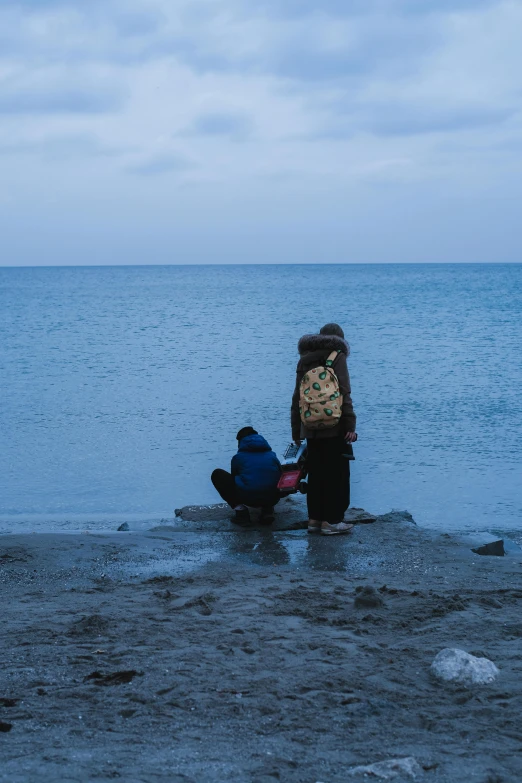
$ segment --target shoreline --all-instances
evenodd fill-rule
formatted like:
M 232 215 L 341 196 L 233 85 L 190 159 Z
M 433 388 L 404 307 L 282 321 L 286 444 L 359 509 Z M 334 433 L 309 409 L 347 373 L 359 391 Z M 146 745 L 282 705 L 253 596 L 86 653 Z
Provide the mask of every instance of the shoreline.
M 522 704 L 522 551 L 515 546 L 503 557 L 480 557 L 458 536 L 419 528 L 406 513 L 394 512 L 356 526 L 352 535 L 340 537 L 309 536 L 295 525 L 302 521 L 302 509 L 290 503 L 278 529 L 236 529 L 217 506 L 192 507 L 173 525 L 162 525 L 149 532 L 109 532 L 0 535 L 0 581 L 4 598 L 4 621 L 1 629 L 0 720 L 13 727 L 0 735 L 3 762 L 0 779 L 12 783 L 107 780 L 201 783 L 230 780 L 258 783 L 335 783 L 368 779 L 350 770 L 387 759 L 413 757 L 418 765 L 416 779 L 432 782 L 514 783 L 522 778 L 522 734 L 519 715 Z M 432 659 L 444 647 L 456 647 L 492 660 L 501 670 L 496 683 L 470 689 L 436 683 L 429 672 Z M 356 599 L 362 587 L 374 587 L 375 605 L 359 607 Z
M 118 530 L 119 526 L 126 523 L 132 532 L 147 533 L 162 527 L 178 531 L 191 529 L 238 530 L 238 526 L 222 524 L 232 519 L 230 509 L 221 501 L 199 505 L 191 504 L 167 513 L 156 512 L 142 513 L 85 513 L 0 515 L 0 537 L 10 535 L 21 535 L 103 533 L 109 534 Z M 522 547 L 522 528 L 499 521 L 478 524 L 470 522 L 459 525 L 431 525 L 420 523 L 416 518 L 415 522 L 418 528 L 436 534 L 446 533 L 456 537 L 469 537 L 476 535 L 477 539 L 489 535 L 499 538 L 506 537 L 510 539 L 517 545 Z M 276 507 L 276 518 L 272 530 L 281 530 L 288 529 L 288 520 L 291 516 L 294 521 L 304 520 L 306 516 L 306 498 L 298 494 L 282 499 Z M 349 508 L 346 517 L 347 521 L 352 521 L 354 508 Z M 386 516 L 369 512 L 371 516 Z M 186 516 L 180 515 L 176 512 L 185 512 Z M 205 523 L 204 527 L 199 526 L 201 522 Z M 253 515 L 254 519 L 256 515 L 255 509 Z

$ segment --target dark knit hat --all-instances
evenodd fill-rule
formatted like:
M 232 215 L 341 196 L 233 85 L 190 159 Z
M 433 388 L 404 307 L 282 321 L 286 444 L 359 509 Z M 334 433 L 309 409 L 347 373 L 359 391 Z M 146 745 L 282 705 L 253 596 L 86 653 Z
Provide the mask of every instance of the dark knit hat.
M 236 437 L 238 443 L 241 439 L 250 435 L 257 435 L 258 433 L 257 431 L 250 426 L 246 426 L 239 430 Z
M 334 323 L 328 323 L 320 329 L 320 334 L 325 335 L 334 335 L 344 339 L 344 333 L 342 328 L 338 324 Z

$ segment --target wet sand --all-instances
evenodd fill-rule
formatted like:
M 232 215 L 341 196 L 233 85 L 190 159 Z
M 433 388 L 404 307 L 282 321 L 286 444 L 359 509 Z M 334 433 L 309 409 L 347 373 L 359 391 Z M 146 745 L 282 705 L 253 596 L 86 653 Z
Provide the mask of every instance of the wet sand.
M 205 783 L 211 781 L 334 783 L 371 779 L 349 774 L 352 768 L 391 758 L 414 757 L 419 765 L 416 779 L 430 782 L 509 783 L 522 780 L 522 551 L 513 546 L 505 557 L 480 557 L 472 552 L 468 541 L 419 529 L 406 514 L 394 513 L 357 526 L 352 535 L 340 538 L 309 536 L 301 528 L 303 505 L 288 503 L 279 513 L 276 529 L 235 530 L 224 508 L 184 510 L 184 518 L 147 533 L 0 536 L 0 582 L 2 589 L 0 704 L 0 732 L 0 779 L 14 783 L 30 781 L 161 781 Z M 430 675 L 431 660 L 444 647 L 457 647 L 494 660 L 501 676 L 491 685 L 474 688 L 442 685 Z M 375 589 L 368 601 L 360 601 L 364 585 Z

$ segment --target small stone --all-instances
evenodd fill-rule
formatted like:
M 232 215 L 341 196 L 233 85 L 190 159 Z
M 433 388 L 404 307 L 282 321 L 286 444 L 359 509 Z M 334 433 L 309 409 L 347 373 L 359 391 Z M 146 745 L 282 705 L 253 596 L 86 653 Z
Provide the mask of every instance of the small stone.
M 356 596 L 354 600 L 354 604 L 355 608 L 377 608 L 383 606 L 383 600 L 374 588 L 370 586 L 360 586 L 356 588 Z
M 406 776 L 410 778 L 414 779 L 423 774 L 423 770 L 414 757 L 407 757 L 403 758 L 391 759 L 364 766 L 359 766 L 348 770 L 347 774 L 351 776 L 360 775 L 358 776 L 371 777 L 386 780 L 392 780 Z
M 174 512 L 176 517 L 181 517 L 182 515 L 182 509 L 178 508 L 174 510 L 176 511 Z
M 116 529 L 121 532 L 125 532 L 130 530 L 129 524 L 126 522 L 124 522 Z
M 8 723 L 9 722 L 0 721 L 0 732 L 6 733 L 12 730 L 12 724 Z
M 486 556 L 505 556 L 504 541 L 502 540 L 498 540 L 473 549 L 471 550 L 476 554 Z
M 486 658 L 476 657 L 460 649 L 446 648 L 437 654 L 431 666 L 431 670 L 435 677 L 444 682 L 451 682 L 468 686 L 489 684 L 495 680 L 500 672 L 493 662 Z

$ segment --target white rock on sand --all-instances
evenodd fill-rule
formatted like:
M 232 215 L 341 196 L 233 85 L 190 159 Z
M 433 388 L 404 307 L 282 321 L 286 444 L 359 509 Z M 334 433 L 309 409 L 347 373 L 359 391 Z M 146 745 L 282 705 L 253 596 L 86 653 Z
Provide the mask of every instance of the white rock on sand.
M 431 670 L 438 679 L 447 682 L 459 683 L 467 686 L 488 684 L 494 681 L 499 674 L 499 670 L 493 662 L 486 658 L 479 658 L 459 649 L 446 648 L 438 653 L 431 666 Z
M 350 776 L 360 775 L 377 778 L 384 780 L 392 780 L 404 776 L 414 779 L 423 774 L 423 770 L 414 757 L 406 757 L 404 758 L 391 759 L 364 766 L 357 766 L 347 771 Z

